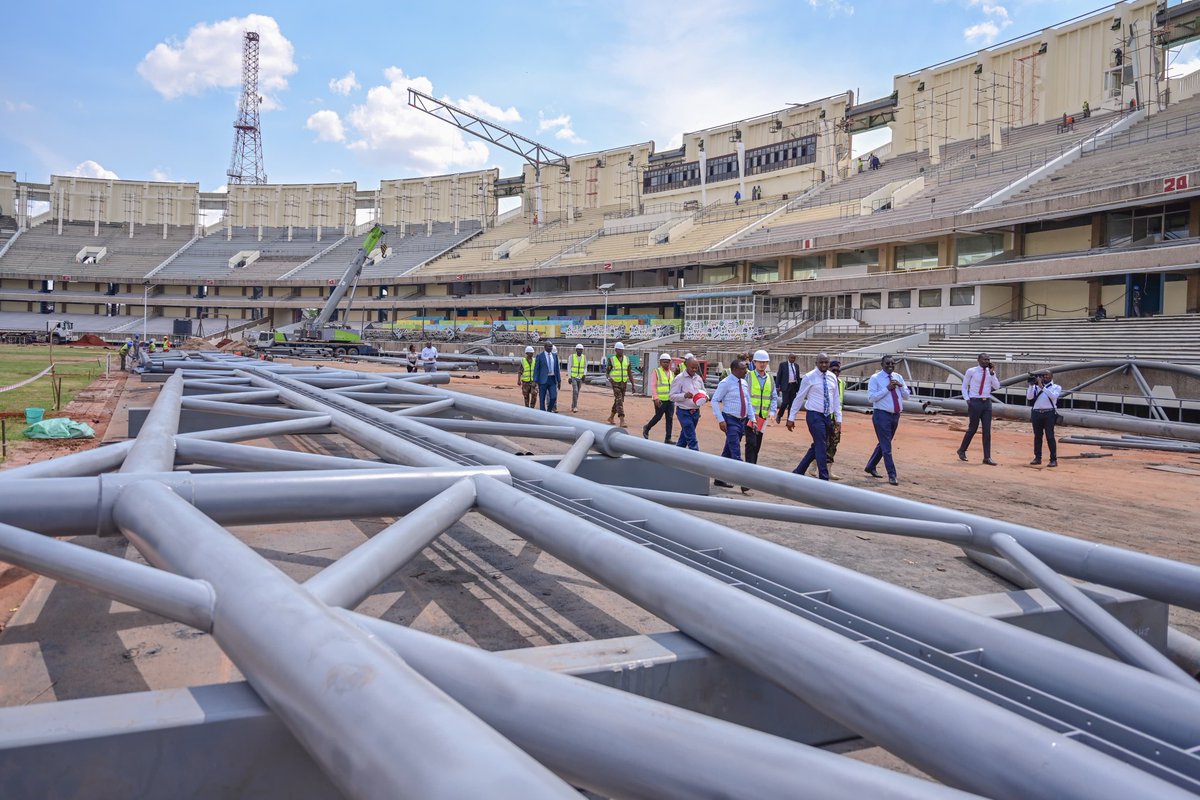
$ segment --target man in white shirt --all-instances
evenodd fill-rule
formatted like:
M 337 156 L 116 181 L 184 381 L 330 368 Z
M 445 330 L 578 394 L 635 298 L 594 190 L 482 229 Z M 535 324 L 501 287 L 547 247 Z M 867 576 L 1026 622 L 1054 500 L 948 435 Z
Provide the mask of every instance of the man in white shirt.
M 687 359 L 684 365 L 686 369 L 672 381 L 669 398 L 675 407 L 676 417 L 680 424 L 680 434 L 675 446 L 698 450 L 696 426 L 699 420 L 699 406 L 707 396 L 704 390 L 704 378 L 699 374 L 699 361 L 693 357 Z
M 734 359 L 730 366 L 730 373 L 719 384 L 711 397 L 711 408 L 721 430 L 726 436 L 725 445 L 721 453 L 722 457 L 741 461 L 741 439 L 747 425 L 753 414 L 753 408 L 745 379 L 747 370 L 745 362 L 740 359 Z M 731 484 L 717 478 L 713 484 L 725 488 L 733 488 Z
M 420 358 L 425 372 L 434 372 L 436 369 L 436 363 L 438 354 L 438 350 L 434 347 L 430 341 L 426 340 L 423 344 L 423 347 L 420 354 Z
M 895 372 L 895 358 L 886 355 L 881 362 L 881 368 L 869 380 L 867 389 L 868 399 L 872 404 L 872 421 L 878 442 L 863 471 L 875 478 L 881 478 L 876 468 L 882 458 L 890 485 L 898 485 L 896 470 L 892 454 L 892 444 L 902 411 L 903 402 L 911 393 L 902 376 Z
M 957 452 L 960 461 L 967 461 L 966 452 L 977 430 L 982 425 L 983 463 L 987 465 L 998 465 L 991 457 L 991 450 L 992 392 L 1000 390 L 1000 383 L 987 353 L 980 353 L 977 358 L 977 366 L 969 368 L 964 375 L 961 389 L 962 395 L 968 406 L 969 425 Z
M 1062 387 L 1054 382 L 1051 370 L 1045 369 L 1035 376 L 1031 376 L 1030 383 L 1027 389 L 1027 399 L 1032 401 L 1031 415 L 1034 437 L 1034 458 L 1029 464 L 1039 466 L 1042 462 L 1042 438 L 1045 437 L 1050 457 L 1047 467 L 1057 467 L 1055 428 L 1058 401 L 1062 393 Z
M 827 354 L 822 353 L 817 356 L 817 367 L 805 375 L 788 414 L 787 428 L 789 432 L 794 430 L 796 416 L 802 408 L 805 412 L 805 420 L 813 442 L 793 473 L 802 475 L 815 460 L 817 464 L 819 479 L 829 481 L 829 476 L 826 447 L 830 429 L 835 422 L 841 424 L 842 412 L 836 377 L 829 370 L 830 359 Z

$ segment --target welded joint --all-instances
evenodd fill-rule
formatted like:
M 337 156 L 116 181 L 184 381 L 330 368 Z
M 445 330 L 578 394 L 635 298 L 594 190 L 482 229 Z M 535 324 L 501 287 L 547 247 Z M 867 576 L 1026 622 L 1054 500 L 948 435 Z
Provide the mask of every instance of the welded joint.
M 98 476 L 97 505 L 96 521 L 97 525 L 95 534 L 101 537 L 122 535 L 114 519 L 114 508 L 124 490 L 132 484 L 150 481 L 162 483 L 191 505 L 195 502 L 194 486 L 191 472 L 171 472 L 169 473 L 108 473 Z

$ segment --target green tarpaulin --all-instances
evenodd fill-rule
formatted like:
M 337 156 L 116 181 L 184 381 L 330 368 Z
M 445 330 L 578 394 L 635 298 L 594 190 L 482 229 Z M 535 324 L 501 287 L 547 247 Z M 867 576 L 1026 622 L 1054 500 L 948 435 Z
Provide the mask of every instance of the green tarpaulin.
M 95 432 L 89 425 L 66 418 L 52 418 L 28 426 L 23 432 L 26 439 L 56 439 L 95 438 Z

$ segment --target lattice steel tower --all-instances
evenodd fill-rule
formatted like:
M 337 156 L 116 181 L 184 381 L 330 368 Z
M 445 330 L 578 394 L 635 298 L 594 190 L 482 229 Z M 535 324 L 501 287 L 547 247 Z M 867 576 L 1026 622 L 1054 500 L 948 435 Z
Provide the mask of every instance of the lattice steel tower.
M 227 174 L 229 184 L 263 184 L 267 182 L 263 161 L 261 134 L 259 119 L 259 109 L 262 99 L 259 93 L 259 56 L 260 38 L 257 32 L 245 32 L 244 37 L 242 72 L 242 87 L 238 116 L 234 123 L 235 135 L 230 165 Z

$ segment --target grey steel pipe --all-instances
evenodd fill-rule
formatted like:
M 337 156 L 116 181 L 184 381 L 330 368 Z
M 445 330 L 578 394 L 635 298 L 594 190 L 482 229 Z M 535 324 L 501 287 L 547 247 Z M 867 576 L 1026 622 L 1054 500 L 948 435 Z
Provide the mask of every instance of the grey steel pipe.
M 413 406 L 392 412 L 394 414 L 400 416 L 405 416 L 422 417 L 431 416 L 454 408 L 455 401 L 452 397 L 447 399 L 423 402 L 422 404 Z
M 372 405 L 391 405 L 428 403 L 430 399 L 426 396 L 388 392 L 359 392 L 346 390 L 337 393 L 337 395 Z
M 996 798 L 1061 800 L 1134 797 L 1185 798 L 1193 795 L 1060 734 L 1014 714 L 784 610 L 608 532 L 565 511 L 497 482 L 477 481 L 478 511 L 614 590 L 727 657 L 785 687 L 817 709 L 942 781 Z M 1013 764 L 1038 764 L 1035 779 Z
M 1136 365 L 1131 363 L 1129 369 L 1132 377 L 1142 392 L 1147 404 L 1148 409 L 1152 417 L 1161 421 L 1169 421 L 1165 412 L 1159 405 L 1154 397 L 1152 390 L 1148 383 Z
M 270 402 L 278 400 L 278 393 L 273 390 L 244 390 L 239 392 L 187 395 L 187 401 L 208 401 L 237 404 Z
M 996 533 L 989 537 L 990 546 L 1032 580 L 1063 609 L 1094 635 L 1123 661 L 1182 685 L 1193 691 L 1200 690 L 1195 680 L 1175 666 L 1172 662 L 1081 592 L 1044 564 L 1008 534 Z
M 621 487 L 622 491 L 675 508 L 732 515 L 756 519 L 770 519 L 805 524 L 939 540 L 959 544 L 970 544 L 975 540 L 970 527 L 963 524 L 937 522 L 790 505 L 626 487 Z
M 182 438 L 220 442 L 236 442 L 282 435 L 323 432 L 331 429 L 331 418 L 327 415 L 315 415 L 307 418 L 258 423 L 179 434 L 176 439 Z
M 429 417 L 423 417 L 418 421 L 436 429 L 462 433 L 471 433 L 550 439 L 569 442 L 577 440 L 580 434 L 570 427 L 561 425 L 531 424 L 496 422 L 489 420 L 478 420 Z
M 462 518 L 475 504 L 475 488 L 472 479 L 463 479 L 410 512 L 304 582 L 305 588 L 327 605 L 353 609 L 367 597 L 381 584 Z
M 184 397 L 182 401 L 182 409 L 202 410 L 219 413 L 270 420 L 283 420 L 308 418 L 314 416 L 314 412 L 285 407 L 249 406 L 210 400 L 202 400 Z
M 173 466 L 174 438 L 178 431 L 179 418 L 182 400 L 183 380 L 182 375 L 172 375 L 163 385 L 143 424 L 138 436 L 120 469 L 124 473 L 151 472 L 169 472 Z
M 221 601 L 215 607 L 213 634 L 218 644 L 243 673 L 261 698 L 280 718 L 331 779 L 350 798 L 504 797 L 509 798 L 576 797 L 575 793 L 552 774 L 423 679 L 394 654 L 338 616 L 243 543 L 161 484 L 148 480 L 125 488 L 114 509 L 119 528 L 151 563 L 189 577 L 209 580 Z
M 126 604 L 156 613 L 203 631 L 211 631 L 215 598 L 211 585 L 205 581 L 187 578 L 26 530 L 0 523 L 0 559 L 56 580 L 73 584 Z
M 208 393 L 225 394 L 233 394 L 246 391 L 250 383 L 248 379 L 240 378 L 231 378 L 215 380 L 201 379 L 189 379 L 185 377 L 185 395 L 188 390 L 200 390 Z
M 0 481 L 28 478 L 91 476 L 116 469 L 123 463 L 133 446 L 133 441 L 129 440 L 76 453 L 58 456 L 44 461 L 0 471 Z
M 340 469 L 377 469 L 388 466 L 380 462 L 244 445 L 240 445 L 186 438 L 181 436 L 176 438 L 176 464 L 199 464 L 243 471 L 327 470 Z
M 377 392 L 387 389 L 389 384 L 385 381 L 377 381 L 330 388 L 329 391 L 336 394 L 349 393 L 358 393 Z
M 411 666 L 494 728 L 574 785 L 603 796 L 647 800 L 693 800 L 742 797 L 747 798 L 931 800 L 978 797 L 963 792 L 605 686 L 521 664 L 492 653 L 362 615 L 345 612 L 345 616 L 394 650 Z
M 1188 443 L 1173 443 L 1165 441 L 1128 440 L 1091 436 L 1072 435 L 1058 438 L 1060 443 L 1118 449 L 1133 449 L 1166 452 L 1191 453 L 1200 454 L 1200 445 Z
M 555 466 L 556 470 L 570 473 L 574 473 L 584 461 L 595 441 L 594 435 L 589 431 L 583 431 Z

